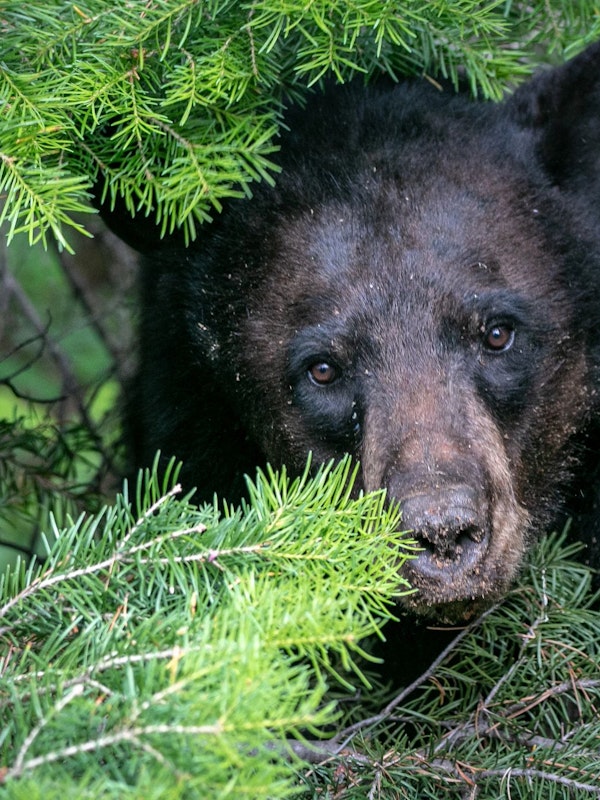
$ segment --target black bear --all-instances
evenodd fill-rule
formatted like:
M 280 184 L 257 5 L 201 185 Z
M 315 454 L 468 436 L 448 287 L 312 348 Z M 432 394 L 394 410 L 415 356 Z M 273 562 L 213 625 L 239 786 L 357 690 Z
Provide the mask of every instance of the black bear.
M 216 492 L 235 501 L 243 491 L 243 475 L 268 462 L 301 471 L 311 451 L 314 465 L 352 453 L 360 463 L 359 486 L 368 490 L 382 487 L 402 504 L 405 525 L 424 548 L 404 572 L 418 592 L 408 601 L 415 610 L 449 618 L 468 613 L 473 604 L 501 594 L 515 577 L 532 536 L 557 523 L 560 514 L 588 514 L 579 532 L 595 539 L 594 482 L 600 460 L 598 446 L 600 343 L 600 42 L 563 66 L 540 73 L 500 104 L 473 101 L 420 80 L 366 87 L 359 81 L 314 93 L 306 107 L 289 109 L 277 159 L 281 169 L 275 186 L 255 185 L 252 199 L 233 200 L 188 250 L 169 242 L 161 244 L 136 219 L 129 237 L 156 250 L 144 263 L 140 370 L 130 407 L 136 462 L 147 466 L 158 449 L 184 461 L 183 478 L 204 500 Z

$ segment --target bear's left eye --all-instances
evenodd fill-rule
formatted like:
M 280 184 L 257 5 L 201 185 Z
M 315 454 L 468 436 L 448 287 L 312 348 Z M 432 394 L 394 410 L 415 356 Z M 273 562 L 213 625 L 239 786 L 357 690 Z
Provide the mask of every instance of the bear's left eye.
M 510 324 L 503 323 L 501 324 L 494 324 L 485 330 L 483 340 L 485 345 L 490 351 L 501 352 L 508 350 L 513 345 L 515 334 L 514 328 Z
M 308 375 L 312 382 L 320 386 L 328 385 L 335 381 L 338 375 L 336 368 L 327 362 L 317 362 L 309 367 L 308 371 Z

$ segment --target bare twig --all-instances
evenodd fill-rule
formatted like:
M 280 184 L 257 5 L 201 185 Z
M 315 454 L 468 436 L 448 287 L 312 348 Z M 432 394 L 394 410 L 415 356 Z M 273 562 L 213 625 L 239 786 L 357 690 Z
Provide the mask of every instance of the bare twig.
M 343 750 L 357 733 L 380 724 L 391 717 L 394 710 L 412 694 L 415 690 L 429 679 L 438 667 L 452 651 L 456 649 L 462 640 L 481 624 L 485 618 L 497 610 L 499 603 L 490 607 L 475 620 L 461 631 L 457 635 L 437 657 L 431 664 L 428 669 L 397 695 L 377 714 L 353 724 L 337 734 L 332 741 L 337 742 L 339 749 Z

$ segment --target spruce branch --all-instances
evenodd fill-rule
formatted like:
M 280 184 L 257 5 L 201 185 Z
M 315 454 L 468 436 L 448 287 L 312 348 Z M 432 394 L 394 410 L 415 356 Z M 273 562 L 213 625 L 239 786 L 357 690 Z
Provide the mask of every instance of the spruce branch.
M 390 0 L 311 2 L 273 0 L 233 3 L 228 0 L 158 0 L 144 5 L 91 0 L 74 5 L 63 0 L 34 0 L 25 7 L 17 0 L 7 0 L 0 11 L 4 61 L 0 70 L 0 189 L 10 200 L 5 211 L 11 237 L 24 232 L 32 242 L 55 236 L 60 246 L 69 249 L 68 228 L 82 229 L 76 214 L 87 207 L 88 191 L 97 180 L 115 203 L 119 198 L 130 213 L 153 214 L 163 233 L 180 227 L 188 241 L 196 235 L 198 226 L 217 212 L 226 198 L 250 193 L 253 180 L 273 180 L 272 155 L 284 97 L 302 98 L 309 86 L 328 76 L 345 81 L 358 74 L 368 77 L 383 70 L 396 77 L 409 74 L 445 77 L 457 86 L 464 76 L 473 93 L 497 100 L 506 87 L 531 72 L 547 52 L 575 51 L 600 36 L 600 23 L 593 0 L 576 4 L 539 0 L 529 4 L 505 2 Z
M 251 490 L 253 501 L 240 510 L 192 506 L 180 493 L 173 468 L 164 480 L 149 471 L 136 490 L 138 511 L 134 514 L 127 492 L 111 508 L 77 520 L 61 532 L 47 564 L 4 580 L 5 601 L 0 612 L 3 639 L 11 654 L 2 661 L 3 681 L 11 690 L 0 697 L 0 708 L 13 719 L 5 735 L 3 785 L 9 796 L 32 777 L 43 787 L 57 768 L 73 782 L 83 762 L 97 792 L 104 778 L 97 768 L 99 751 L 112 764 L 144 764 L 158 783 L 191 774 L 202 797 L 257 796 L 258 786 L 269 787 L 265 796 L 287 797 L 293 787 L 296 758 L 287 742 L 309 734 L 318 735 L 337 718 L 336 706 L 325 694 L 331 681 L 344 689 L 355 679 L 366 681 L 357 662 L 363 638 L 379 630 L 399 589 L 395 563 L 385 563 L 384 554 L 403 547 L 397 509 L 385 509 L 383 494 L 352 499 L 350 462 L 318 470 L 313 483 L 308 473 L 293 482 L 283 474 L 259 475 Z M 321 492 L 339 500 L 334 508 L 320 505 Z

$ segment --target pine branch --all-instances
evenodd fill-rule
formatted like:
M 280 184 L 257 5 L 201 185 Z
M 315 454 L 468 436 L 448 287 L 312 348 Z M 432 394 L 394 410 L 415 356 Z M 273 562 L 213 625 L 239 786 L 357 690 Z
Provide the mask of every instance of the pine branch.
M 126 775 L 133 764 L 148 770 L 154 783 L 175 792 L 184 773 L 204 798 L 233 795 L 287 797 L 293 788 L 295 759 L 286 741 L 310 733 L 318 735 L 336 719 L 336 707 L 325 695 L 328 683 L 350 688 L 352 679 L 365 680 L 357 663 L 363 638 L 379 630 L 398 591 L 397 556 L 387 565 L 384 554 L 403 552 L 397 509 L 385 509 L 383 493 L 352 499 L 350 462 L 289 482 L 284 474 L 260 475 L 251 490 L 252 502 L 241 511 L 194 507 L 178 496 L 175 471 L 160 482 L 154 472 L 138 490 L 139 511 L 135 513 L 126 495 L 100 514 L 82 517 L 58 534 L 58 541 L 47 565 L 4 577 L 0 622 L 6 649 L 1 668 L 9 692 L 0 696 L 0 709 L 12 720 L 5 732 L 2 781 L 8 797 L 25 790 L 30 778 L 44 788 L 59 769 L 67 787 L 75 784 L 82 767 L 96 793 L 104 792 L 106 777 L 98 763 L 110 761 L 119 773 L 119 790 L 143 795 L 143 780 Z M 338 500 L 336 506 L 322 505 L 322 497 Z
M 600 21 L 593 0 L 576 4 L 539 0 L 527 4 L 505 2 L 386 0 L 300 2 L 296 0 L 256 0 L 246 3 L 155 0 L 143 6 L 104 0 L 90 0 L 74 5 L 63 0 L 34 0 L 25 7 L 17 0 L 7 0 L 0 10 L 4 62 L 0 72 L 0 102 L 4 111 L 0 125 L 0 189 L 10 197 L 5 213 L 10 223 L 10 236 L 25 232 L 31 240 L 46 242 L 49 233 L 68 249 L 67 228 L 82 228 L 73 216 L 87 206 L 87 192 L 100 173 L 112 201 L 121 196 L 130 212 L 154 213 L 163 233 L 179 226 L 189 240 L 227 197 L 249 192 L 252 181 L 274 178 L 269 156 L 273 151 L 283 96 L 301 96 L 310 85 L 329 75 L 345 81 L 358 72 L 367 76 L 383 70 L 395 76 L 410 74 L 445 76 L 456 85 L 464 73 L 473 93 L 496 99 L 509 84 L 531 72 L 540 61 L 540 52 L 571 52 L 600 37 Z

